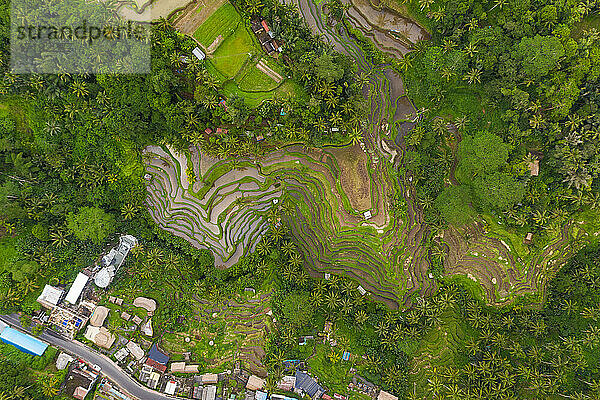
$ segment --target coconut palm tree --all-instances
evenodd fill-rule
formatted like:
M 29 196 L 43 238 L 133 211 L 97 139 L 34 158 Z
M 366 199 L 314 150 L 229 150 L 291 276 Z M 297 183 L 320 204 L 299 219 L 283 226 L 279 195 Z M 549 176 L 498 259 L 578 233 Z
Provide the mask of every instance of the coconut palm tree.
M 410 56 L 406 55 L 405 56 L 398 60 L 398 65 L 401 71 L 405 71 L 412 67 L 412 61 Z
M 492 11 L 494 8 L 499 7 L 497 8 L 502 9 L 504 5 L 508 4 L 508 0 L 495 0 L 495 5 L 488 11 Z
M 348 316 L 352 313 L 353 303 L 351 299 L 347 297 L 344 297 L 340 302 L 341 307 L 341 311 L 344 315 Z
M 264 238 L 258 243 L 258 244 L 256 248 L 257 253 L 261 256 L 265 256 L 270 253 L 271 248 L 270 243 L 269 241 Z
M 317 308 L 321 307 L 323 303 L 322 292 L 315 291 L 313 292 L 312 292 L 309 298 L 310 303 L 313 307 Z
M 286 329 L 280 336 L 284 345 L 290 347 L 297 343 L 297 338 L 295 334 L 292 330 L 288 329 Z
M 288 264 L 283 268 L 282 275 L 287 282 L 295 282 L 298 274 L 298 270 L 297 268 L 293 266 Z
M 59 390 L 58 386 L 59 380 L 57 376 L 50 375 L 41 375 L 37 381 L 41 388 L 42 393 L 48 398 L 52 398 L 58 394 Z
M 135 215 L 137 211 L 137 210 L 136 206 L 130 203 L 126 203 L 128 204 L 123 205 L 121 209 L 121 215 L 123 216 L 124 220 L 132 220 Z
M 354 316 L 356 322 L 359 326 L 363 326 L 368 320 L 369 318 L 368 314 L 363 310 L 358 310 Z
M 434 0 L 420 0 L 418 1 L 421 11 L 422 11 L 429 8 L 434 2 Z
M 354 145 L 363 141 L 363 137 L 362 130 L 358 129 L 352 129 L 350 132 L 350 138 L 353 146 Z
M 455 73 L 450 69 L 445 67 L 445 68 L 442 69 L 441 74 L 442 78 L 444 78 L 448 83 L 455 75 Z
M 469 121 L 467 117 L 464 115 L 455 119 L 455 125 L 459 131 L 463 130 L 467 125 Z
M 258 14 L 263 6 L 263 5 L 260 0 L 247 0 L 246 5 L 248 11 L 252 14 Z
M 164 259 L 164 255 L 161 249 L 157 248 L 152 248 L 154 249 L 149 250 L 146 255 L 146 258 L 148 262 L 151 266 L 157 266 L 162 263 Z
M 482 72 L 480 69 L 476 68 L 472 68 L 469 72 L 468 71 L 462 79 L 466 81 L 470 84 L 477 83 L 481 83 L 481 76 Z
M 336 310 L 340 303 L 340 300 L 336 292 L 330 291 L 324 297 L 324 303 L 327 309 L 331 311 L 332 311 Z
M 286 241 L 282 244 L 281 249 L 286 256 L 291 257 L 296 254 L 296 248 L 293 242 L 289 241 Z
M 40 285 L 36 285 L 35 281 L 31 280 L 27 277 L 25 277 L 23 281 L 20 284 L 20 289 L 23 293 L 25 295 L 36 290 L 39 286 Z

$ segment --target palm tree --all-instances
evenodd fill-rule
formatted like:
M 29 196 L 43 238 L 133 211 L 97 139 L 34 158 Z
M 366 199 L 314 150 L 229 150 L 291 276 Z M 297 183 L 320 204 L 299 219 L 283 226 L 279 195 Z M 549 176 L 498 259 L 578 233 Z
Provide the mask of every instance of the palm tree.
M 476 83 L 480 83 L 481 81 L 481 76 L 482 72 L 480 69 L 476 68 L 472 68 L 469 72 L 468 71 L 462 79 L 466 81 L 470 84 Z
M 344 297 L 340 302 L 341 308 L 341 312 L 345 315 L 349 315 L 352 311 L 352 306 L 353 304 L 351 299 L 347 297 Z
M 247 10 L 252 14 L 258 14 L 263 6 L 263 5 L 260 0 L 248 0 L 246 3 Z
M 479 22 L 477 18 L 472 18 L 466 25 L 469 31 L 470 31 L 478 27 L 479 26 Z
M 464 129 L 467 125 L 469 121 L 467 117 L 464 115 L 460 117 L 459 117 L 455 120 L 455 124 L 458 130 L 460 131 Z
M 38 288 L 40 286 L 35 284 L 35 281 L 31 280 L 27 277 L 25 277 L 23 281 L 20 284 L 21 291 L 26 295 L 31 292 L 32 292 Z
M 146 258 L 148 262 L 151 266 L 157 266 L 163 262 L 164 256 L 162 250 L 158 248 L 154 248 L 147 252 L 146 257 Z
M 121 209 L 121 215 L 123 216 L 124 220 L 132 220 L 135 215 L 137 211 L 137 207 L 130 203 L 126 203 Z
M 427 210 L 434 206 L 434 199 L 433 197 L 428 195 L 424 195 L 423 197 L 419 197 L 418 200 L 419 205 L 424 209 L 422 210 Z
M 264 238 L 263 238 L 258 244 L 256 248 L 257 253 L 261 256 L 265 256 L 270 253 L 270 245 L 269 241 Z
M 412 67 L 412 63 L 411 58 L 407 55 L 403 56 L 398 62 L 399 67 L 401 71 L 405 71 Z
M 508 0 L 495 0 L 495 5 L 488 11 L 492 11 L 494 8 L 499 7 L 497 8 L 502 9 L 504 5 L 506 5 L 508 2 Z
M 388 323 L 384 321 L 380 321 L 376 326 L 375 328 L 375 332 L 377 333 L 379 337 L 381 337 L 385 336 L 388 331 L 389 327 L 389 325 Z
M 87 84 L 84 81 L 76 80 L 71 83 L 70 88 L 72 93 L 76 95 L 76 97 L 83 97 L 88 96 L 89 92 L 87 88 Z
M 285 241 L 281 247 L 281 249 L 286 256 L 290 257 L 295 254 L 296 250 L 295 244 L 290 241 Z
M 321 307 L 321 306 L 323 302 L 322 296 L 322 292 L 315 291 L 311 293 L 309 300 L 310 304 L 314 307 L 317 308 Z
M 530 119 L 529 121 L 530 125 L 533 129 L 538 129 L 542 128 L 545 124 L 545 120 L 543 116 L 540 114 L 534 114 Z
M 166 19 L 164 17 L 160 17 L 156 22 L 156 27 L 164 31 L 168 30 L 171 26 L 170 22 Z
M 298 269 L 289 264 L 284 267 L 284 268 L 282 272 L 282 275 L 286 281 L 292 282 L 295 281 L 298 274 Z
M 332 311 L 336 310 L 340 303 L 339 297 L 338 296 L 335 292 L 331 291 L 325 295 L 324 300 L 325 306 L 331 311 Z
M 44 375 L 39 377 L 37 381 L 41 388 L 43 394 L 48 398 L 52 398 L 58 394 L 59 390 L 58 386 L 59 380 L 57 376 L 52 376 Z
M 472 58 L 476 53 L 478 53 L 477 47 L 475 43 L 469 43 L 465 48 L 465 52 Z
M 297 344 L 297 339 L 293 331 L 289 329 L 286 329 L 280 336 L 284 345 L 289 347 L 295 344 Z
M 429 8 L 434 2 L 434 0 L 419 0 L 419 5 L 422 12 L 425 9 L 429 9 Z
M 270 229 L 270 239 L 277 243 L 278 242 L 282 239 L 285 233 L 284 229 L 281 225 Z
M 354 145 L 360 142 L 362 142 L 363 138 L 362 130 L 356 129 L 352 129 L 350 132 L 350 137 L 352 145 Z
M 445 67 L 445 68 L 442 69 L 441 74 L 442 78 L 443 78 L 448 82 L 454 77 L 455 73 L 450 69 Z
M 363 310 L 358 310 L 360 311 L 357 311 L 354 317 L 356 322 L 359 326 L 361 326 L 365 324 L 369 318 L 368 314 Z
M 278 367 L 282 365 L 285 358 L 284 354 L 282 350 L 278 348 L 275 348 L 268 354 L 267 359 L 267 364 L 273 368 Z
M 538 210 L 536 210 L 533 217 L 534 222 L 540 226 L 544 226 L 548 221 L 549 216 L 548 215 L 546 209 L 541 212 Z
M 456 48 L 457 44 L 453 41 L 450 39 L 444 39 L 443 42 L 442 46 L 444 50 L 444 52 L 449 52 Z

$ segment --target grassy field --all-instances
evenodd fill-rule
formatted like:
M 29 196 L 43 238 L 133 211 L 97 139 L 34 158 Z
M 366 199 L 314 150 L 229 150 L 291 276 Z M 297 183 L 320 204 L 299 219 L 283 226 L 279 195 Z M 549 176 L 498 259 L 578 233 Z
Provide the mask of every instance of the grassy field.
M 279 83 L 257 68 L 256 64 L 261 60 L 270 68 L 281 76 L 285 76 L 283 66 L 275 59 L 263 54 L 258 42 L 242 21 L 240 16 L 232 5 L 228 3 L 216 10 L 196 31 L 193 35 L 200 43 L 206 47 L 210 46 L 218 36 L 222 35 L 222 41 L 205 65 L 207 69 L 223 86 L 224 93 L 228 96 L 237 95 L 244 97 L 248 106 L 257 107 L 262 101 L 276 97 L 280 98 L 295 97 L 303 100 L 306 96 L 302 87 L 295 83 L 286 79 Z
M 276 89 L 279 85 L 270 77 L 260 70 L 255 66 L 250 65 L 246 70 L 244 75 L 241 79 L 238 86 L 241 90 L 249 92 L 258 91 L 270 91 Z
M 234 33 L 225 39 L 214 54 L 211 60 L 216 69 L 228 78 L 233 78 L 240 70 L 251 56 L 258 51 L 254 46 L 253 41 L 248 31 L 245 27 L 241 26 L 236 29 Z
M 231 4 L 227 3 L 221 7 L 214 13 L 195 31 L 193 35 L 200 43 L 206 47 L 210 46 L 220 34 L 224 39 L 234 33 L 241 20 L 240 16 Z

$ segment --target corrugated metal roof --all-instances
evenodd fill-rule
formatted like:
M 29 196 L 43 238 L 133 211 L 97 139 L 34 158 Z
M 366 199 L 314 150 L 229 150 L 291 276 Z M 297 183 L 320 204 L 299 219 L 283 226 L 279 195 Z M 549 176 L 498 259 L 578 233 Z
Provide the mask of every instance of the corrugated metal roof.
M 315 379 L 306 373 L 301 371 L 297 371 L 295 377 L 296 377 L 295 388 L 297 389 L 301 389 L 312 398 L 319 392 L 324 392 L 324 389 L 317 383 Z
M 45 351 L 48 346 L 47 344 L 33 337 L 33 336 L 22 333 L 10 327 L 5 327 L 0 335 L 0 340 L 6 343 L 14 346 L 20 350 L 26 353 L 34 355 L 41 356 Z
M 89 277 L 82 273 L 78 273 L 78 274 L 69 291 L 65 299 L 68 302 L 72 304 L 76 304 L 85 286 L 89 279 Z
M 155 361 L 160 364 L 165 365 L 167 364 L 170 358 L 167 354 L 164 353 L 159 350 L 157 345 L 156 343 L 152 345 L 152 346 L 148 353 L 148 358 L 149 358 Z

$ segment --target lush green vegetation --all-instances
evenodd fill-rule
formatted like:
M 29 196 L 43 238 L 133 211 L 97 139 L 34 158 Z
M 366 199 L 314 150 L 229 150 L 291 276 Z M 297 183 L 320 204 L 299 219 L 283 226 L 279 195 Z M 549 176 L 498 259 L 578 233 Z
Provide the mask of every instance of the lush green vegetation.
M 600 397 L 600 252 L 597 247 L 600 170 L 600 47 L 594 3 L 437 0 L 417 0 L 395 6 L 431 30 L 431 42 L 414 44 L 414 52 L 399 60 L 390 60 L 345 20 L 336 26 L 366 54 L 371 76 L 356 74 L 356 63 L 313 35 L 295 10 L 274 0 L 236 0 L 220 8 L 192 34 L 206 48 L 220 35 L 223 40 L 206 62 L 190 55 L 197 42 L 175 31 L 164 18 L 152 25 L 152 73 L 145 75 L 12 75 L 7 68 L 8 40 L 6 28 L 0 32 L 0 209 L 0 312 L 22 311 L 26 322 L 41 307 L 35 301 L 45 283 L 68 284 L 81 269 L 89 265 L 124 231 L 140 239 L 110 290 L 128 303 L 137 295 L 154 298 L 160 305 L 153 319 L 156 338 L 178 360 L 187 352 L 203 371 L 219 372 L 232 368 L 232 356 L 240 349 L 259 348 L 267 353 L 244 354 L 246 366 L 269 375 L 269 390 L 284 373 L 284 359 L 302 359 L 328 389 L 359 400 L 365 397 L 346 388 L 354 372 L 401 398 L 420 399 L 591 399 Z M 396 128 L 392 110 L 365 130 L 369 104 L 384 107 L 376 98 L 391 84 L 379 64 L 386 62 L 403 70 L 406 86 L 423 119 L 399 140 L 397 164 L 375 155 L 387 135 L 373 135 L 385 122 Z M 0 345 L 0 393 L 37 399 L 54 397 L 59 377 L 52 369 L 53 350 L 37 359 Z M 249 28 L 251 19 L 265 19 L 284 49 L 277 60 L 264 55 Z M 487 285 L 468 275 L 445 276 L 449 258 L 469 272 L 480 259 L 501 265 Z M 228 237 L 231 227 L 258 222 L 270 225 L 265 235 Z M 220 159 L 204 173 L 194 172 L 194 146 Z M 211 251 L 191 246 L 202 232 L 200 247 L 211 247 L 225 264 L 241 245 L 241 260 L 225 269 L 217 268 Z M 107 301 L 112 311 L 107 326 L 113 332 L 138 340 Z M 264 162 L 247 161 L 297 141 L 307 146 L 291 146 Z M 255 66 L 262 61 L 285 79 L 279 84 Z M 332 2 L 332 21 L 342 20 L 343 3 Z M 2 27 L 8 27 L 8 3 L 0 0 Z M 219 190 L 248 194 L 228 203 Z M 381 223 L 369 225 L 361 213 L 368 208 Z M 313 279 L 308 273 L 335 272 L 328 280 Z M 187 241 L 161 229 L 155 221 L 170 219 L 169 230 Z M 265 205 L 248 214 L 242 211 L 244 203 Z M 354 147 L 312 149 L 350 141 Z M 328 341 L 321 336 L 327 322 L 334 324 Z M 182 186 L 190 187 L 183 199 L 171 194 Z M 475 252 L 476 245 L 491 251 L 488 260 Z M 297 341 L 302 334 L 316 337 L 301 346 Z M 241 173 L 247 168 L 261 174 L 264 180 Z M 522 243 L 527 232 L 535 232 L 533 244 Z M 361 295 L 356 280 L 368 287 L 370 295 Z M 225 221 L 233 209 L 245 218 Z M 222 254 L 214 243 L 229 238 Z M 202 212 L 221 211 L 214 222 Z M 498 300 L 507 306 L 492 308 L 484 303 Z M 450 254 L 450 247 L 467 249 L 464 254 Z M 143 176 L 148 171 L 155 181 L 147 186 Z M 501 295 L 499 287 L 507 282 L 511 288 Z M 204 133 L 222 127 L 227 134 Z M 407 251 L 412 241 L 426 244 Z M 428 297 L 418 294 L 424 281 Z M 530 173 L 538 161 L 540 174 Z M 365 87 L 377 79 L 370 94 Z M 394 312 L 381 302 L 401 309 Z
M 417 45 L 417 51 L 402 61 L 409 93 L 418 107 L 423 108 L 424 121 L 404 139 L 419 155 L 408 165 L 417 172 L 422 165 L 433 164 L 441 171 L 448 171 L 452 164 L 446 155 L 449 148 L 456 149 L 459 162 L 455 177 L 465 190 L 442 186 L 443 174 L 428 176 L 420 175 L 417 188 L 424 203 L 443 195 L 438 207 L 429 209 L 426 214 L 430 221 L 438 221 L 440 214 L 448 222 L 467 221 L 471 216 L 470 207 L 481 213 L 495 213 L 504 223 L 514 226 L 527 226 L 529 230 L 539 232 L 561 224 L 582 209 L 598 207 L 598 172 L 594 162 L 598 157 L 598 136 L 596 96 L 599 70 L 596 54 L 599 50 L 597 35 L 589 29 L 594 17 L 583 19 L 593 5 L 554 2 L 520 3 L 497 1 L 489 7 L 486 2 L 426 1 L 414 2 L 431 17 L 432 41 Z M 489 166 L 472 152 L 488 148 L 488 156 L 496 158 Z M 537 160 L 540 164 L 540 176 L 530 176 L 529 164 Z M 442 208 L 449 201 L 462 210 L 461 215 L 449 215 L 454 211 Z M 467 172 L 470 164 L 487 170 Z
M 207 49 L 220 35 L 224 39 L 228 38 L 231 34 L 235 32 L 241 20 L 239 15 L 235 9 L 231 4 L 227 3 L 218 9 L 194 32 L 193 36 Z

